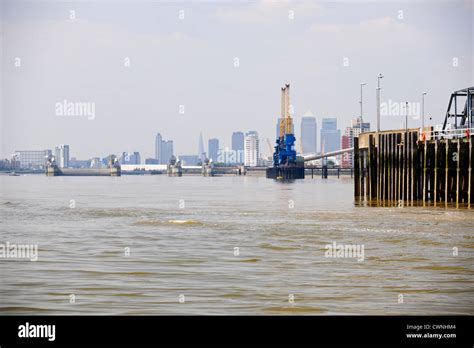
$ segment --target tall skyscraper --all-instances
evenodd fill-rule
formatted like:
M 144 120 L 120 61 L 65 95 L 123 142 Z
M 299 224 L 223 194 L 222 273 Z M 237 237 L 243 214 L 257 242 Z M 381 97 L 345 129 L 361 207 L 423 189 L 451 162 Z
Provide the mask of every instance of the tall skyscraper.
M 160 133 L 157 133 L 155 140 L 155 158 L 161 165 L 161 155 L 162 141 L 162 137 Z
M 208 151 L 209 159 L 212 159 L 213 162 L 217 162 L 219 149 L 219 141 L 217 138 L 213 138 L 208 140 Z
M 167 140 L 169 141 L 162 141 L 161 150 L 161 154 L 160 159 L 161 157 L 161 163 L 159 164 L 165 164 L 169 163 L 170 158 L 173 156 L 173 141 L 171 140 Z
M 167 164 L 172 156 L 173 156 L 173 142 L 172 140 L 164 141 L 160 133 L 159 132 L 156 136 L 155 143 L 155 158 L 158 162 L 160 164 Z
M 201 161 L 204 161 L 206 158 L 206 153 L 204 147 L 202 133 L 201 131 L 199 138 L 198 149 L 198 156 Z
M 60 168 L 68 168 L 69 166 L 69 145 L 60 145 L 55 148 L 55 159 L 56 165 Z
M 250 131 L 245 135 L 244 148 L 244 165 L 249 166 L 258 166 L 260 157 L 259 144 L 258 133 L 255 131 Z
M 321 146 L 320 151 L 325 153 L 333 151 L 336 151 L 340 149 L 341 136 L 341 132 L 337 128 L 337 118 L 322 118 L 321 136 Z
M 243 132 L 237 131 L 238 132 L 233 132 L 232 137 L 232 151 L 234 152 L 235 158 L 235 162 L 239 164 L 245 163 L 244 162 L 244 136 Z
M 317 149 L 317 127 L 316 118 L 311 116 L 303 116 L 301 122 L 301 150 L 303 154 L 316 153 Z M 305 115 L 311 114 L 308 111 Z

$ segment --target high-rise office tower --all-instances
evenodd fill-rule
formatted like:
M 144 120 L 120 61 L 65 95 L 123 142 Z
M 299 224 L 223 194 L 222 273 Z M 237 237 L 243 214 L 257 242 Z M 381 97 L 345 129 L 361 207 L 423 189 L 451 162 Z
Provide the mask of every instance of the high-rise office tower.
M 341 132 L 337 128 L 337 118 L 323 118 L 322 121 L 321 132 L 320 130 L 321 144 L 320 151 L 325 153 L 339 150 L 341 142 Z
M 173 156 L 173 142 L 172 140 L 164 141 L 160 133 L 159 132 L 156 136 L 155 143 L 155 158 L 158 162 L 160 164 L 167 164 L 172 156 Z
M 155 140 L 155 158 L 161 165 L 162 143 L 162 137 L 160 133 L 157 133 Z
M 161 153 L 160 157 L 161 161 L 160 164 L 165 164 L 169 163 L 170 158 L 173 156 L 173 142 L 172 140 L 164 141 L 163 139 L 161 147 Z
M 204 147 L 203 139 L 202 134 L 202 132 L 201 132 L 199 137 L 198 150 L 198 156 L 201 161 L 204 161 L 206 158 L 206 153 Z
M 317 149 L 317 125 L 315 117 L 307 116 L 303 116 L 301 122 L 301 150 L 303 154 L 316 153 Z
M 244 163 L 244 133 L 239 131 L 235 132 L 233 132 L 232 137 L 232 151 L 234 152 L 235 160 L 236 163 L 240 164 Z
M 213 162 L 217 162 L 219 149 L 219 141 L 217 138 L 213 138 L 208 140 L 208 151 L 209 159 L 212 159 Z

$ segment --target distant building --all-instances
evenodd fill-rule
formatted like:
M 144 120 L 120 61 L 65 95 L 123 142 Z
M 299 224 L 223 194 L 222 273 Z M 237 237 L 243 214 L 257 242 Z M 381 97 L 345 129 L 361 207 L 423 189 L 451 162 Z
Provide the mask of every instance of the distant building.
M 341 138 L 341 149 L 350 148 L 353 146 L 353 138 L 351 134 L 352 134 L 351 127 L 347 127 L 344 131 L 344 133 Z M 341 155 L 342 157 L 340 162 L 342 167 L 352 167 L 353 163 L 353 157 L 352 153 L 345 153 Z
M 72 168 L 87 168 L 91 167 L 91 160 L 79 160 L 74 157 L 72 157 L 71 159 L 70 157 L 69 166 Z
M 200 133 L 198 147 L 198 156 L 201 161 L 203 161 L 205 160 L 207 156 L 205 151 L 204 146 L 203 140 L 202 133 Z
M 102 161 L 99 157 L 95 157 L 90 160 L 90 168 L 93 168 L 98 169 L 103 168 Z
M 161 155 L 162 141 L 162 137 L 160 133 L 157 133 L 156 137 L 155 138 L 155 159 L 158 160 L 159 163 L 161 163 Z
M 170 159 L 173 155 L 173 141 L 171 140 L 167 140 L 169 141 L 163 141 L 161 150 L 162 152 L 161 154 L 161 158 L 163 162 L 160 164 L 168 164 Z
M 201 159 L 196 155 L 180 155 L 179 157 L 179 161 L 180 159 L 182 165 L 191 166 L 195 166 L 200 164 L 201 163 L 202 163 Z
M 244 136 L 243 132 L 237 131 L 238 132 L 233 132 L 232 137 L 232 151 L 234 151 L 235 162 L 239 164 L 245 163 L 244 162 Z
M 281 118 L 279 118 L 277 119 L 276 128 L 276 139 L 280 137 L 280 126 Z
M 172 140 L 164 141 L 160 133 L 157 133 L 155 140 L 155 158 L 158 162 L 158 164 L 168 164 L 168 163 L 170 159 L 173 155 L 173 142 Z
M 357 117 L 352 119 L 351 126 L 353 130 L 353 137 L 358 137 L 361 132 L 366 132 L 370 131 L 370 123 L 368 122 L 362 122 L 361 124 L 361 118 L 359 117 Z
M 255 131 L 250 131 L 245 135 L 244 148 L 244 166 L 258 166 L 259 164 L 260 153 L 259 148 L 259 144 L 258 133 Z
M 322 118 L 322 124 L 320 133 L 321 141 L 320 151 L 326 153 L 339 150 L 340 149 L 341 133 L 337 128 L 337 118 Z
M 19 162 L 19 167 L 26 169 L 44 169 L 46 164 L 47 159 L 52 155 L 52 150 L 43 150 L 37 151 L 31 150 L 33 151 L 15 151 L 15 162 Z
M 317 125 L 315 117 L 307 116 L 303 116 L 301 122 L 301 152 L 304 154 L 317 153 Z
M 119 160 L 120 164 L 141 164 L 141 157 L 139 152 L 135 152 L 131 153 L 123 152 L 122 155 Z
M 56 147 L 55 148 L 55 159 L 56 165 L 60 168 L 68 168 L 69 166 L 69 145 L 60 145 Z
M 208 147 L 209 159 L 212 159 L 213 162 L 217 162 L 218 158 L 219 148 L 219 141 L 217 138 L 213 138 L 208 140 Z
M 359 137 L 361 132 L 366 132 L 370 131 L 370 123 L 366 122 L 361 123 L 360 117 L 352 119 L 351 126 L 345 128 L 343 136 L 341 138 L 341 148 L 343 149 L 348 148 L 352 148 L 354 145 L 354 138 Z M 350 153 L 346 153 L 342 155 L 341 164 L 343 166 L 353 166 L 353 154 L 351 151 Z
M 145 164 L 160 164 L 158 160 L 154 158 L 149 158 L 145 159 Z

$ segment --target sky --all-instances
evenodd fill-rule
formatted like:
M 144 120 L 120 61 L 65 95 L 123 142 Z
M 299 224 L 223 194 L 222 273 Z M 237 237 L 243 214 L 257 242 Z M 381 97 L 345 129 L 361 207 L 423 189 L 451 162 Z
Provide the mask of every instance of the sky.
M 80 159 L 139 151 L 143 158 L 154 157 L 155 134 L 159 132 L 165 140 L 174 140 L 175 154 L 197 154 L 199 133 L 202 132 L 207 148 L 207 138 L 219 138 L 221 148 L 230 147 L 232 131 L 259 131 L 262 152 L 268 154 L 267 137 L 274 144 L 276 122 L 280 111 L 280 89 L 286 82 L 291 84 L 290 102 L 294 113 L 295 133 L 299 138 L 301 117 L 309 110 L 316 117 L 319 129 L 323 117 L 337 117 L 339 129 L 349 126 L 352 118 L 360 115 L 360 83 L 368 83 L 363 88 L 363 117 L 375 128 L 377 75 L 382 72 L 381 101 L 387 106 L 408 102 L 419 105 L 423 92 L 427 92 L 425 100 L 426 123 L 443 123 L 450 95 L 453 91 L 474 85 L 473 57 L 474 1 L 190 1 L 81 1 L 77 2 L 0 0 L 0 84 L 0 157 L 9 157 L 14 151 L 51 149 L 60 144 L 70 144 L 70 156 Z M 381 129 L 393 129 L 404 127 L 405 112 L 391 111 L 381 116 Z M 408 127 L 420 127 L 420 115 L 410 115 Z M 63 110 L 65 103 L 76 108 Z

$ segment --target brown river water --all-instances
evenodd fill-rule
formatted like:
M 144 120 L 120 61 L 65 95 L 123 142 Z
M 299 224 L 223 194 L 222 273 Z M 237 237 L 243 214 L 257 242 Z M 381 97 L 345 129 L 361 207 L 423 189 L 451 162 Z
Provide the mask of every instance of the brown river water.
M 43 175 L 24 175 L 16 177 L 0 175 L 0 242 L 6 251 L 6 245 L 37 245 L 37 261 L 6 255 L 0 258 L 0 314 L 122 314 L 126 315 L 211 314 L 247 315 L 294 314 L 336 315 L 401 314 L 425 315 L 474 314 L 474 211 L 465 209 L 409 207 L 361 207 L 354 204 L 352 179 L 348 178 L 308 179 L 290 183 L 282 183 L 255 176 L 239 177 L 214 177 L 186 176 L 173 179 L 164 175 L 108 177 L 47 177 Z M 345 257 L 327 257 L 327 245 L 358 245 L 359 254 Z

